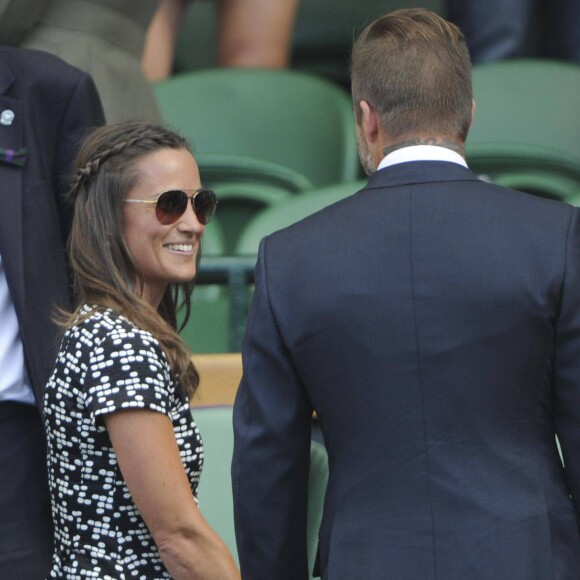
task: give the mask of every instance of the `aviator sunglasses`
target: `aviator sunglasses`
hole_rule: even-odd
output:
[[[129,199],[124,199],[124,203],[132,203],[149,204],[154,205],[157,219],[163,225],[170,225],[176,222],[186,212],[188,200],[190,200],[197,220],[203,225],[207,225],[211,219],[215,211],[217,204],[217,198],[215,192],[205,189],[200,189],[196,190],[172,190],[161,193],[155,200]]]

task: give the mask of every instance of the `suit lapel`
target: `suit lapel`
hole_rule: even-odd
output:
[[[22,210],[23,199],[22,167],[10,163],[10,151],[15,151],[24,147],[24,126],[23,105],[21,101],[5,94],[14,81],[13,74],[0,57],[0,149],[9,150],[8,159],[0,158],[0,253],[12,299],[19,318],[24,309],[24,282]],[[13,115],[11,124],[2,124],[2,118],[6,122]]]

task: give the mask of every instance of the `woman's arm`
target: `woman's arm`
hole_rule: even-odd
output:
[[[150,410],[138,409],[118,411],[103,416],[122,473],[133,499],[152,535],[164,563],[174,580],[190,580],[196,578],[222,580],[239,579],[240,575],[233,559],[226,546],[205,520],[199,510],[193,497],[188,479],[182,464],[172,425],[167,416]]]

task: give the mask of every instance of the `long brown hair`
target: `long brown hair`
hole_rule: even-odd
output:
[[[113,125],[106,125],[91,132],[80,147],[75,164],[75,177],[70,193],[74,206],[74,215],[68,249],[77,305],[74,312],[61,312],[61,326],[67,328],[77,323],[81,307],[85,304],[101,309],[111,308],[141,329],[150,332],[159,342],[175,375],[190,397],[198,386],[199,376],[191,360],[190,350],[178,334],[176,313],[178,304],[185,310],[183,327],[190,315],[190,300],[194,282],[169,284],[157,310],[141,298],[138,288],[143,288],[143,281],[133,262],[123,237],[122,203],[127,194],[137,183],[139,176],[135,166],[137,161],[146,155],[161,149],[189,149],[186,139],[165,128],[140,122],[127,122]]]

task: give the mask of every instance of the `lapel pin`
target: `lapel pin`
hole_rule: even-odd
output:
[[[6,126],[10,126],[12,123],[14,119],[15,115],[13,111],[9,109],[5,109],[7,110],[3,110],[0,114],[0,124]]]
[[[22,147],[18,149],[0,148],[0,163],[4,163],[10,165],[21,167],[25,165],[27,157],[27,147]],[[1,114],[0,116],[0,124],[1,122]]]

